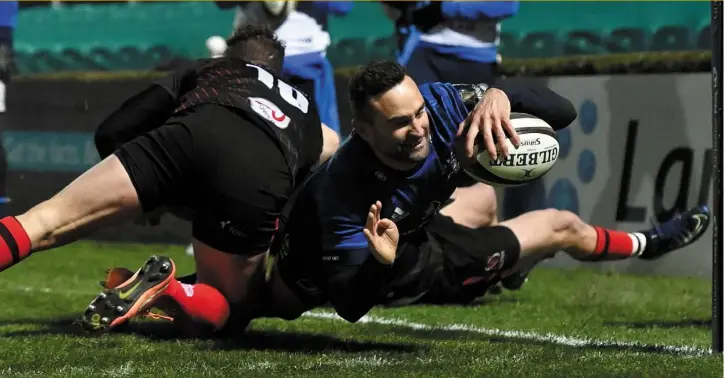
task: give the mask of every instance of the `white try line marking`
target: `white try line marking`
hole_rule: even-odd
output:
[[[640,342],[622,342],[610,340],[597,340],[593,339],[558,335],[550,333],[539,333],[527,331],[504,330],[478,327],[464,324],[431,325],[413,322],[401,319],[366,315],[362,317],[357,323],[395,326],[424,331],[463,332],[475,333],[487,336],[541,342],[574,347],[586,347],[606,349],[626,349],[636,352],[661,352],[693,356],[703,356],[711,354],[712,350],[686,346],[677,346],[639,343]],[[345,321],[335,313],[327,312],[307,312],[302,316],[310,318]]]
[[[611,340],[599,340],[587,338],[558,335],[550,333],[540,333],[528,331],[504,330],[489,328],[478,327],[466,324],[431,325],[407,321],[403,319],[366,315],[356,323],[395,326],[424,331],[463,332],[475,333],[487,336],[534,341],[574,347],[586,347],[606,349],[626,349],[636,352],[660,352],[692,356],[703,356],[712,354],[712,350],[688,346],[677,346],[657,344],[648,344],[637,342],[623,342]],[[51,294],[92,296],[99,293],[100,289],[96,292],[76,290],[56,290],[52,288],[32,287],[3,287],[0,291],[30,292]],[[303,314],[303,317],[318,319],[340,321],[347,322],[335,313],[329,312],[311,311]]]

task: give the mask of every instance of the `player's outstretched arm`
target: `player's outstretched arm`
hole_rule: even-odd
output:
[[[117,148],[142,134],[160,126],[170,117],[176,106],[176,101],[167,89],[159,85],[153,84],[125,101],[120,107],[100,123],[95,133],[95,144],[101,158],[103,159],[111,155]]]
[[[350,322],[355,322],[368,313],[370,309],[379,303],[389,276],[396,255],[399,238],[399,233],[395,224],[388,219],[381,219],[381,204],[377,202],[371,206],[367,216],[365,227],[359,231],[359,236],[367,240],[367,246],[356,250],[341,250],[327,251],[324,255],[325,268],[330,276],[329,287],[329,300],[340,317]]]
[[[516,82],[509,80],[504,80],[492,87],[502,90],[508,97],[511,105],[511,111],[531,114],[544,120],[556,130],[564,128],[571,124],[577,118],[577,113],[575,108],[569,100],[543,85],[532,83],[526,83]]]
[[[504,80],[490,88],[502,90],[507,96],[510,103],[511,111],[531,114],[544,120],[557,130],[566,127],[576,119],[577,113],[571,102],[545,86],[533,83],[521,83],[508,80]],[[489,88],[487,84],[453,84],[463,101],[468,111],[472,112],[483,99],[485,93]]]
[[[199,62],[193,62],[182,67],[172,75],[162,79],[129,98],[115,111],[102,121],[96,130],[95,137],[95,143],[101,159],[105,159],[123,144],[132,140],[142,134],[158,127],[167,121],[178,105],[181,97],[195,85],[196,72]]]

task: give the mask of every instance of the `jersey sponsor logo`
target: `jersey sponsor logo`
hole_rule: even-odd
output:
[[[502,269],[505,261],[505,251],[501,251],[495,253],[488,258],[487,266],[485,268],[485,272],[496,271]]]
[[[220,224],[222,230],[226,231],[232,235],[236,237],[242,237],[244,236],[241,231],[235,228],[231,225],[231,221],[221,221]]]
[[[398,207],[396,207],[393,212],[392,216],[390,217],[393,222],[397,222],[400,221],[405,218],[409,215],[409,212],[407,212],[403,210]]]
[[[280,129],[286,129],[290,122],[290,118],[283,113],[278,107],[271,102],[263,98],[254,97],[249,99],[252,110],[258,114],[263,118],[270,122]]]

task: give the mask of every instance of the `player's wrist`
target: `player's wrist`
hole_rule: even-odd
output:
[[[394,257],[390,258],[385,256],[385,254],[382,254],[375,249],[374,248],[370,248],[370,250],[373,256],[380,264],[387,265],[392,265],[394,262]]]

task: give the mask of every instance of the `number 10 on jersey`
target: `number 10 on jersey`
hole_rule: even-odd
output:
[[[281,80],[277,80],[277,85],[279,94],[286,102],[295,107],[305,114],[308,112],[309,102],[304,94],[290,85]],[[273,89],[274,85],[274,76],[264,69],[258,66],[250,64],[246,65],[256,69],[258,74],[257,79],[260,81],[270,89]]]

